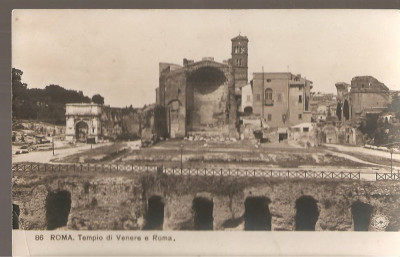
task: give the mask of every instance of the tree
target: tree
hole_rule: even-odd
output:
[[[341,116],[342,108],[341,107],[341,103],[338,103],[337,105],[336,114],[339,120],[340,122],[342,118]]]
[[[103,97],[99,94],[95,94],[97,95],[93,95],[92,100],[93,103],[99,104],[103,105],[104,103],[104,97]]]
[[[90,103],[91,99],[84,95],[82,91],[68,90],[58,85],[48,85],[43,89],[36,88],[28,89],[26,83],[22,83],[22,76],[23,72],[21,70],[13,68],[12,71],[12,117],[18,119],[32,119],[59,124],[65,124],[65,105],[68,103]],[[103,102],[105,100],[99,95]]]
[[[18,69],[12,68],[12,98],[13,100],[25,94],[27,89],[27,85],[26,83],[22,83],[22,80],[21,80],[23,72],[22,71]]]
[[[379,123],[378,125],[379,114],[367,114],[366,117],[365,123],[361,123],[359,128],[363,134],[367,134],[370,138],[374,138],[375,137],[375,133],[378,128]]]
[[[345,120],[349,120],[350,116],[349,107],[348,101],[346,100],[344,101],[343,112],[344,118]]]

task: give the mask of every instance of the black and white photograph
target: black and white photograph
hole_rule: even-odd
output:
[[[12,198],[14,230],[101,231],[257,231],[265,233],[312,231],[378,232],[387,233],[400,230],[400,36],[400,15],[396,10],[199,10],[19,9],[12,13]],[[173,237],[163,236],[158,240],[173,241]]]

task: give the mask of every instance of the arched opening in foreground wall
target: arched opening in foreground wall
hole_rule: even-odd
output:
[[[295,224],[295,230],[298,231],[315,231],[315,226],[319,216],[318,206],[316,201],[313,197],[309,196],[303,196],[296,200],[295,209],[296,207]]]
[[[213,201],[206,198],[201,197],[197,197],[193,200],[194,222],[194,229],[197,230],[213,230]]]
[[[15,204],[12,204],[12,228],[15,229],[19,229],[19,222],[20,210],[19,205]]]
[[[271,216],[268,205],[271,203],[270,199],[266,197],[247,197],[245,201],[245,212],[244,216],[245,224],[245,230],[271,230]]]
[[[46,209],[46,213],[47,229],[52,230],[57,228],[66,226],[68,221],[68,216],[70,211],[71,205],[71,193],[68,191],[60,191],[55,193],[49,192],[46,199],[46,203],[45,207]]]
[[[368,231],[373,210],[373,206],[362,202],[360,201],[355,201],[351,206],[351,211],[353,219],[354,229],[354,231]]]
[[[159,196],[151,196],[148,200],[147,207],[146,224],[144,228],[146,230],[162,230],[163,226],[164,218],[164,204],[161,197]]]

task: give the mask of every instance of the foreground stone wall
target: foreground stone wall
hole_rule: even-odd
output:
[[[164,205],[164,217],[162,230],[195,230],[193,200],[198,197],[211,201],[213,206],[212,217],[212,226],[214,230],[243,230],[245,225],[245,201],[250,197],[264,197],[268,199],[268,208],[271,218],[271,231],[295,231],[296,201],[303,196],[315,198],[319,214],[315,227],[316,231],[328,231],[332,230],[347,231],[354,231],[354,220],[352,216],[351,205],[358,201],[373,206],[370,222],[369,230],[400,231],[400,182],[372,182],[337,180],[338,181],[294,179],[249,178],[184,176],[171,176],[153,173],[145,174],[123,173],[88,173],[82,174],[71,172],[26,173],[18,170],[13,177],[13,203],[20,207],[20,229],[47,229],[49,217],[49,207],[46,203],[49,194],[67,190],[71,196],[71,204],[66,224],[60,229],[83,230],[139,230],[145,228],[147,216],[148,199],[153,196],[160,196]],[[374,225],[377,221],[389,223],[381,226]]]

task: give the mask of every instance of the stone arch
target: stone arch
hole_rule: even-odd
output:
[[[302,196],[296,200],[295,206],[296,210],[295,221],[295,230],[298,231],[315,231],[315,226],[319,216],[319,212],[317,204],[317,202],[313,197],[309,196]]]
[[[354,230],[355,231],[368,231],[373,210],[374,209],[372,205],[364,203],[358,200],[351,205],[351,211],[353,220]]]
[[[213,203],[212,199],[210,199],[203,197],[196,197],[193,201],[192,208],[194,212],[194,229],[197,230],[213,230]]]
[[[147,204],[146,220],[146,224],[144,227],[145,230],[162,230],[163,226],[164,218],[164,202],[162,197],[157,195],[153,195],[148,199]]]
[[[89,129],[90,127],[87,121],[83,120],[80,120],[76,122],[74,126],[75,126],[75,137],[77,141],[82,142],[86,142],[87,139],[90,132]]]
[[[46,217],[47,229],[52,230],[57,228],[67,226],[68,218],[71,206],[71,193],[65,190],[63,191],[53,192],[49,192],[46,199],[45,210],[46,208]]]
[[[247,116],[251,115],[253,112],[253,107],[251,106],[246,106],[244,109],[244,115]]]
[[[245,201],[245,212],[244,216],[245,224],[245,230],[271,230],[271,215],[268,206],[271,202],[270,198],[259,196],[257,197],[247,197]]]
[[[182,104],[180,100],[178,99],[173,99],[169,101],[167,105],[168,106],[170,106],[176,109],[180,107],[181,105],[182,107]]]
[[[336,127],[331,125],[327,125],[322,129],[324,141],[324,143],[334,143],[332,144],[338,143],[338,139],[339,131]]]
[[[178,99],[173,99],[168,102],[167,107],[167,126],[169,134],[171,138],[175,138],[178,133],[179,133],[180,127],[180,115],[182,104],[180,100]]]

